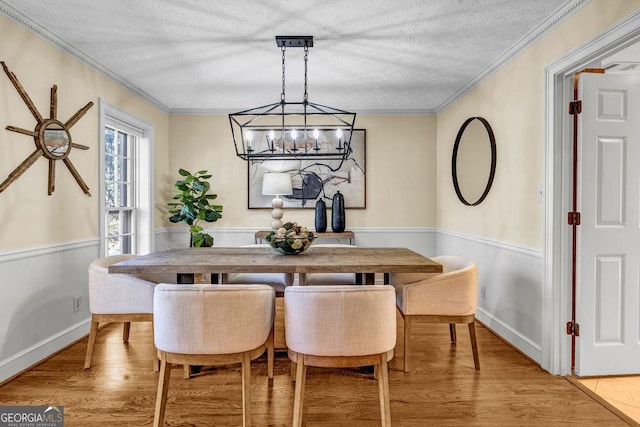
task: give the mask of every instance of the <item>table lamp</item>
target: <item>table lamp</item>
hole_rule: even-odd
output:
[[[283,201],[279,196],[293,194],[292,189],[291,176],[286,173],[265,173],[263,176],[262,194],[275,196],[272,200],[272,224],[271,222],[272,229],[276,230],[282,227],[283,223],[281,219],[283,216]]]

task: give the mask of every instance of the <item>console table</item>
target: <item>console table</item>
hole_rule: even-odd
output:
[[[334,232],[313,232],[317,239],[321,238],[342,239],[349,239],[349,244],[353,246],[353,241],[355,237],[354,232],[350,231],[346,231],[338,233]],[[265,236],[271,232],[271,230],[262,230],[255,233],[255,243],[259,243],[264,241]]]

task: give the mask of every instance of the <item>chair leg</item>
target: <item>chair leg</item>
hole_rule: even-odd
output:
[[[379,393],[381,416],[381,423],[382,427],[391,427],[390,406],[390,399],[388,381],[388,371],[387,354],[383,353],[381,356],[381,361],[379,367],[379,374],[378,379]]]
[[[475,368],[476,370],[480,370],[479,355],[477,347],[477,343],[475,325],[475,320],[468,324],[469,331],[472,348],[473,355]]]
[[[249,427],[251,424],[251,386],[250,363],[251,359],[250,352],[246,352],[243,354],[242,369],[242,391],[243,413],[243,427]]]
[[[450,333],[450,337],[451,343],[455,345],[457,343],[456,326],[454,323],[450,323],[452,324],[449,324]]]
[[[306,284],[306,273],[298,273],[298,282],[299,286],[305,286]]]
[[[302,427],[303,405],[306,380],[307,367],[304,363],[304,355],[299,353],[297,359],[296,376],[295,395],[294,400],[293,427]]]
[[[191,366],[187,364],[186,363],[183,367],[183,378],[186,379],[190,379],[191,375]]]
[[[153,320],[151,321],[152,343],[152,351],[153,371],[158,373],[159,369],[159,363],[158,352],[155,346],[154,325]]]
[[[130,327],[130,322],[124,322],[123,327],[123,342],[127,343],[129,339]]]
[[[404,318],[404,361],[403,359],[404,367],[404,372],[409,374],[410,370],[410,344],[411,322],[411,316],[406,315]]]
[[[166,356],[161,353],[161,362],[157,393],[153,427],[159,427],[163,425],[168,393],[168,388],[170,380],[171,368],[171,364],[166,361]]]
[[[91,366],[92,357],[95,345],[95,341],[96,341],[99,323],[98,321],[92,320],[88,341],[87,350],[85,360],[84,369],[89,369]]]
[[[296,378],[297,366],[296,362],[292,361],[290,361],[290,373],[292,382],[294,383],[296,382]]]

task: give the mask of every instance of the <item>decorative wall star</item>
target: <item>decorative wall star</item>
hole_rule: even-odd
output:
[[[19,165],[11,172],[5,181],[0,184],[0,193],[16,180],[32,165],[42,156],[46,157],[49,161],[48,186],[48,194],[51,195],[55,189],[55,160],[62,160],[69,170],[84,193],[91,196],[88,187],[69,158],[70,151],[72,147],[88,151],[88,146],[73,143],[69,129],[93,106],[93,102],[89,102],[64,123],[57,119],[57,85],[51,87],[50,112],[48,119],[43,118],[13,72],[10,71],[4,62],[0,62],[6,74],[36,120],[37,123],[33,131],[13,126],[6,126],[6,130],[31,136],[34,138],[36,149]]]

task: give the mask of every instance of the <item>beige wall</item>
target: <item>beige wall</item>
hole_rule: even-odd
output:
[[[395,116],[374,116],[358,115],[356,121],[356,127],[366,129],[366,187],[367,209],[347,210],[347,227],[435,227],[436,125],[435,116],[429,115]],[[270,224],[270,213],[266,209],[247,209],[247,163],[236,156],[227,116],[189,115],[171,115],[170,120],[170,152],[169,173],[163,175],[167,200],[173,190],[172,184],[178,177],[177,171],[180,167],[192,171],[206,169],[213,174],[212,183],[213,192],[219,195],[217,200],[224,206],[223,219],[213,224],[206,224],[206,228],[225,227],[253,227]],[[285,219],[295,220],[302,224],[313,225],[313,209],[285,210]]]
[[[0,46],[0,58],[16,75],[44,118],[49,118],[50,87],[56,83],[58,87],[58,117],[63,123],[90,100],[96,104],[71,129],[72,141],[91,147],[88,151],[72,149],[69,158],[91,190],[92,197],[85,196],[62,161],[56,161],[56,186],[53,195],[47,196],[48,161],[42,157],[0,195],[0,252],[94,238],[98,238],[98,99],[100,98],[155,125],[155,148],[156,182],[160,182],[160,172],[168,168],[168,114],[144,101],[108,78],[30,32],[0,16],[0,32],[2,39]],[[0,71],[0,182],[35,149],[33,138],[4,130],[5,126],[10,125],[32,130],[37,123],[5,74]],[[157,213],[156,222],[162,224],[163,217]]]
[[[438,150],[437,222],[439,227],[534,248],[541,249],[543,242],[543,204],[536,200],[537,186],[544,183],[544,68],[571,50],[590,39],[640,7],[640,0],[613,1],[609,0],[593,0],[569,19],[479,84],[463,97],[437,115]],[[483,116],[491,123],[497,141],[497,170],[492,190],[482,204],[476,207],[468,207],[459,202],[453,188],[451,176],[451,155],[456,134],[465,119],[472,116]]]

